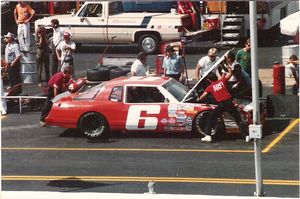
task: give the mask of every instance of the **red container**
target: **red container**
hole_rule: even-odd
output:
[[[217,17],[209,17],[211,18],[207,18],[206,21],[208,24],[208,30],[220,29],[220,19]]]
[[[157,54],[156,61],[156,72],[157,76],[163,75],[164,73],[164,68],[162,67],[163,63],[164,55],[160,54],[158,56]]]
[[[78,91],[81,87],[85,85],[85,80],[80,78],[78,79],[77,80],[72,82],[69,86],[69,91],[72,93],[74,93]]]
[[[276,64],[273,67],[273,91],[274,95],[279,94],[285,94],[285,67],[284,65]]]

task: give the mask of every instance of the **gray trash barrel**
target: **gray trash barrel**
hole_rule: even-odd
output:
[[[37,81],[37,66],[35,53],[29,52],[30,53],[26,53],[22,54],[20,62],[21,63],[21,67],[20,71],[22,80],[22,82],[26,84],[26,83],[30,84],[38,82]]]

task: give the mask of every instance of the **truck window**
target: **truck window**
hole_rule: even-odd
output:
[[[83,17],[101,17],[102,15],[102,4],[89,4],[85,6],[81,11],[78,16]]]
[[[109,15],[113,15],[118,14],[124,12],[124,10],[123,5],[121,1],[116,1],[118,2],[113,2],[109,4]]]

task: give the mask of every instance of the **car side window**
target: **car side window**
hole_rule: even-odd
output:
[[[134,86],[130,87],[131,86],[127,87],[127,92],[126,102],[129,103],[164,103],[164,97],[156,87],[140,87]]]
[[[109,98],[110,101],[119,102],[123,101],[122,100],[122,95],[123,87],[121,86],[117,86],[119,87],[114,87],[112,90],[111,94]]]

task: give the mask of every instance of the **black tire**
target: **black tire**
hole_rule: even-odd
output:
[[[83,132],[86,137],[91,138],[108,138],[109,136],[109,126],[107,120],[100,114],[96,112],[90,112],[86,113],[81,117],[79,121],[78,128]]]
[[[143,34],[145,35],[140,36],[138,40],[138,45],[140,50],[147,53],[148,54],[153,54],[158,51],[159,45],[159,40],[157,36],[155,35],[147,34]]]
[[[109,68],[105,67],[99,67],[95,68],[92,68],[87,70],[87,80],[92,81],[108,81],[109,79],[110,72]]]
[[[125,76],[126,75],[126,71],[125,71],[120,68],[117,68],[110,70],[110,74],[109,75],[110,79],[113,79],[118,77]]]
[[[205,112],[200,112],[195,118],[193,124],[193,130],[194,134],[201,135],[201,136],[205,136],[206,134],[204,133],[208,118],[210,112],[208,111],[203,111]],[[224,135],[225,135],[226,131],[226,127],[223,121],[219,119],[218,120],[214,127],[211,135],[218,138]]]

